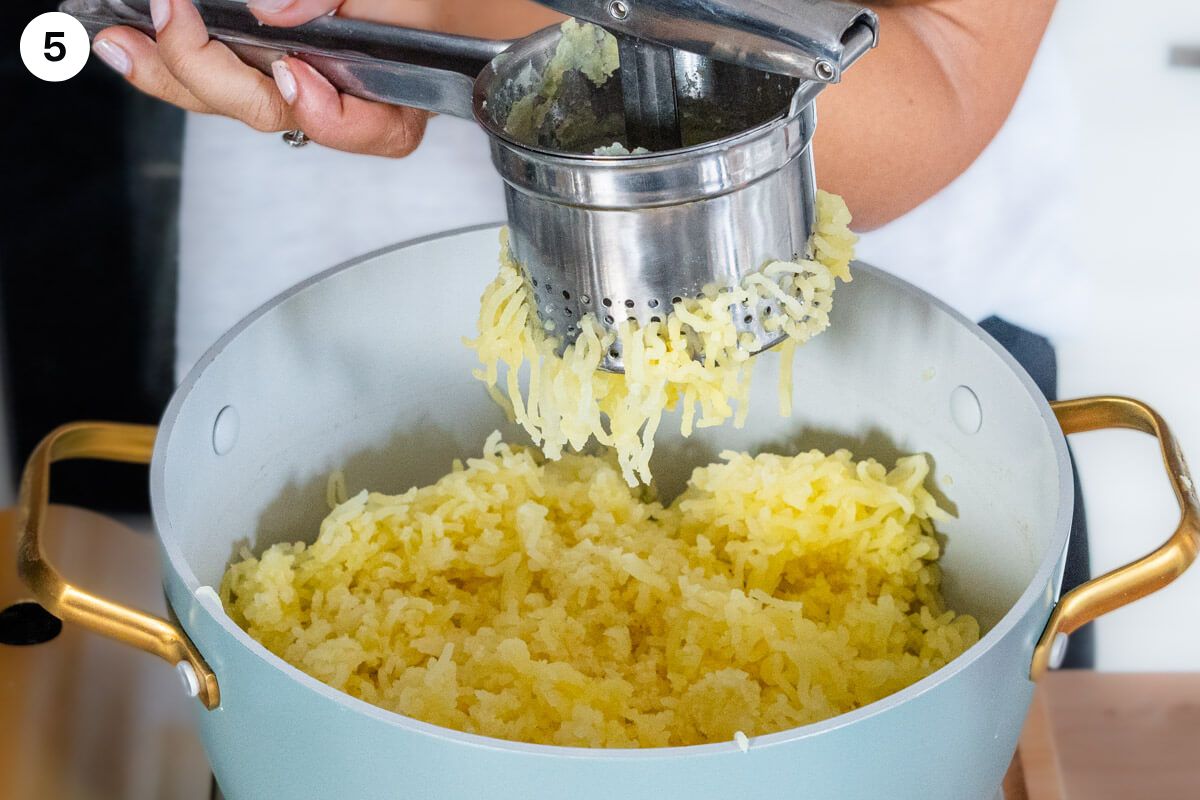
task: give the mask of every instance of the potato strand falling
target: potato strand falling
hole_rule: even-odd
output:
[[[851,216],[840,196],[817,191],[817,227],[810,238],[807,257],[793,262],[774,261],[726,291],[709,286],[704,295],[675,304],[664,321],[640,325],[635,321],[621,322],[616,333],[605,329],[592,313],[581,318],[579,337],[558,356],[559,341],[538,319],[532,287],[522,267],[514,260],[507,243],[507,231],[502,233],[499,274],[482,295],[477,338],[467,344],[476,350],[482,367],[474,372],[497,400],[526,431],[549,459],[559,458],[568,447],[578,453],[591,439],[616,451],[622,475],[629,485],[650,481],[654,437],[664,413],[682,406],[681,432],[687,437],[694,427],[720,426],[731,419],[740,428],[748,409],[752,355],[758,346],[753,334],[738,331],[729,307],[738,304],[748,309],[768,300],[772,313],[763,320],[766,331],[788,336],[779,351],[786,364],[780,387],[780,409],[786,416],[791,410],[790,362],[797,347],[828,328],[835,282],[851,280],[849,268],[857,238],[848,228]],[[598,370],[604,355],[615,344],[620,346],[625,372],[618,374]]]

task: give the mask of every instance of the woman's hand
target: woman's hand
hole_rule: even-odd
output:
[[[92,45],[95,53],[139,89],[184,109],[233,117],[262,132],[272,132],[299,129],[316,142],[339,150],[400,158],[412,152],[422,139],[428,114],[423,111],[372,102],[341,94],[313,68],[296,58],[286,57],[272,64],[274,80],[240,61],[226,45],[211,39],[191,0],[151,0],[151,13],[157,33],[157,41],[129,27],[113,27],[100,32]],[[340,8],[342,0],[250,0],[249,9],[266,25],[295,26]]]

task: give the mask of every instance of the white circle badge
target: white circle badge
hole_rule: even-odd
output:
[[[81,23],[69,14],[58,12],[47,12],[36,17],[25,27],[20,40],[20,51],[23,62],[30,73],[45,81],[58,82],[67,80],[78,74],[86,63],[90,53],[90,42],[87,32]]]

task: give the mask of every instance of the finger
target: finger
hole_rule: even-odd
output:
[[[419,110],[372,102],[339,93],[320,73],[303,61],[290,57],[273,63],[273,70],[282,95],[291,103],[292,116],[297,126],[313,140],[326,146],[345,151],[392,157],[403,157],[414,151],[423,137],[428,114]]]
[[[224,44],[210,39],[202,19],[190,0],[151,0],[151,12],[157,32],[158,53],[167,68],[188,91],[215,112],[238,119],[260,131],[278,131],[293,128],[290,110],[270,78],[244,63]]]
[[[250,0],[247,4],[250,11],[264,23],[276,26],[292,27],[312,20],[333,11],[342,4],[342,0]]]
[[[106,29],[97,34],[92,46],[93,51],[103,62],[122,75],[139,90],[167,102],[187,110],[211,114],[211,109],[188,91],[170,72],[160,58],[154,41],[136,29],[120,26]]]

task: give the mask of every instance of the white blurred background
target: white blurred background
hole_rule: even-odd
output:
[[[1195,0],[1153,0],[1133,4],[1119,0],[1060,0],[1051,31],[1064,49],[1081,118],[1083,171],[1074,236],[1097,287],[1078,334],[1058,341],[1061,398],[1109,392],[1130,395],[1149,402],[1170,422],[1185,451],[1200,460],[1200,52],[1200,7]],[[1152,439],[1134,432],[1097,432],[1074,437],[1072,443],[1085,494],[1094,572],[1116,567],[1154,548],[1173,530],[1179,515]],[[1162,591],[1097,621],[1097,667],[1109,671],[1200,670],[1200,629],[1193,623],[1200,606],[1200,575],[1193,571]],[[1169,65],[1173,47],[1179,60],[1190,60],[1191,66]],[[1065,295],[1055,299],[1067,307],[1078,300]]]

